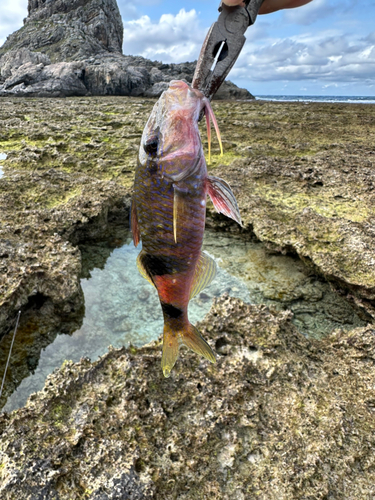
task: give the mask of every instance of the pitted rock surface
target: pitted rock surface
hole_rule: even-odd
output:
[[[0,416],[1,498],[21,500],[35,498],[67,500],[71,498],[102,499],[133,499],[154,498],[191,500],[209,498],[224,499],[327,499],[366,500],[375,496],[375,432],[373,387],[375,383],[375,332],[371,326],[344,334],[340,332],[320,343],[308,340],[298,333],[290,322],[289,312],[273,313],[266,308],[246,305],[239,300],[223,297],[216,302],[199,329],[218,354],[215,366],[190,351],[183,350],[169,379],[163,377],[160,364],[161,342],[138,349],[113,350],[93,364],[86,359],[76,364],[69,362],[49,377],[43,391],[30,397],[26,407],[11,414]]]

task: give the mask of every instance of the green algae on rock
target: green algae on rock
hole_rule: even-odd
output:
[[[85,359],[76,365],[68,362],[48,380],[43,391],[31,397],[25,409],[0,417],[0,489],[2,497],[20,500],[42,494],[51,498],[113,498],[114,491],[132,494],[134,498],[281,498],[341,498],[366,500],[375,496],[373,408],[374,362],[374,332],[371,325],[346,332],[338,331],[320,342],[303,338],[292,325],[287,312],[275,312],[227,299],[219,301],[200,327],[220,356],[216,372],[186,352],[169,387],[160,378],[160,345],[113,351],[94,364]],[[79,278],[82,264],[78,244],[103,232],[112,216],[127,223],[131,188],[139,140],[153,101],[116,97],[55,100],[2,98],[0,150],[7,154],[0,183],[0,335],[10,330],[17,311],[28,307],[33,296],[66,318],[81,305]],[[355,307],[363,308],[365,320],[374,314],[373,221],[375,106],[368,105],[277,103],[222,103],[213,104],[224,137],[225,161],[221,163],[218,147],[213,151],[212,173],[230,179],[245,223],[244,237],[258,236],[271,251],[298,254],[313,272],[325,277]],[[209,208],[207,226],[232,234],[238,230]]]
[[[319,103],[227,103],[214,104],[224,139],[225,160],[222,164],[217,145],[213,150],[212,170],[218,175],[233,177],[232,186],[239,200],[245,223],[257,236],[277,249],[294,252],[342,289],[349,290],[353,300],[371,312],[374,288],[373,256],[374,236],[371,230],[374,206],[372,190],[373,176],[375,106]],[[8,155],[3,162],[4,176],[0,180],[1,212],[1,241],[0,332],[10,329],[8,312],[17,310],[37,288],[31,277],[39,273],[39,278],[48,276],[45,293],[63,301],[77,293],[76,280],[69,279],[79,274],[79,255],[70,243],[77,243],[80,234],[89,227],[88,222],[96,218],[100,226],[106,224],[107,211],[124,209],[124,199],[129,200],[138,146],[145,120],[153,104],[152,100],[117,97],[55,99],[51,110],[50,100],[36,99],[21,100],[3,99],[0,115],[4,127],[0,133],[0,149]],[[64,255],[64,263],[72,268],[57,278],[53,276],[52,267],[59,269],[59,257]],[[216,225],[223,225],[222,219],[209,211]],[[25,291],[25,280],[31,282]]]
[[[10,412],[25,405],[29,396],[43,388],[47,376],[62,365],[66,358],[76,363],[83,356],[95,361],[107,352],[109,344],[117,348],[132,345],[139,347],[158,339],[163,329],[163,319],[156,290],[138,272],[136,261],[139,251],[135,248],[129,231],[123,224],[109,223],[103,238],[79,244],[82,257],[81,287],[82,291],[82,307],[67,318],[61,317],[51,301],[39,296],[32,297],[22,318],[13,347],[11,361],[8,368],[3,395],[0,399],[0,411]],[[269,253],[260,241],[249,241],[239,235],[206,230],[203,247],[218,263],[217,275],[214,281],[189,303],[189,318],[193,324],[203,319],[210,309],[214,298],[226,293],[247,303],[264,304],[277,310],[290,310],[293,314],[292,321],[304,335],[310,338],[322,338],[332,333],[336,329],[347,331],[366,324],[346,300],[332,290],[329,284],[315,276],[311,272],[298,257]],[[0,341],[0,381],[9,351],[12,335],[5,335]]]
[[[75,245],[89,234],[94,235],[107,224],[108,213],[116,213],[126,222],[138,146],[145,121],[153,104],[152,100],[121,97],[59,99],[50,100],[36,99],[2,99],[0,118],[4,126],[0,132],[0,149],[8,156],[3,162],[4,176],[0,179],[1,221],[0,334],[10,330],[17,311],[27,303],[30,296],[39,292],[64,308],[69,298],[72,308],[79,292],[80,255]],[[219,147],[214,143],[211,169],[217,175],[230,178],[248,229],[275,250],[296,252],[316,272],[326,277],[355,303],[372,314],[374,276],[372,250],[375,238],[371,230],[374,206],[372,191],[373,175],[375,107],[370,105],[277,103],[268,102],[228,103],[213,103],[224,138],[224,164],[219,155]],[[235,231],[209,208],[208,225]]]
[[[340,288],[350,292],[352,299],[374,315],[372,303],[375,297],[374,248],[374,233],[372,229],[375,212],[373,187],[375,180],[374,165],[375,107],[371,105],[344,105],[320,103],[268,103],[259,102],[251,104],[224,104],[217,112],[223,136],[233,140],[231,150],[238,156],[230,165],[221,166],[219,160],[214,175],[226,175],[236,180],[232,187],[238,200],[245,225],[250,226],[258,238],[269,243],[275,249],[295,252],[317,272],[322,274]]]
[[[156,498],[194,500],[208,498],[314,499],[343,498],[350,500],[364,500],[375,496],[374,454],[375,432],[373,387],[375,383],[374,329],[369,327],[335,335],[320,342],[306,339],[291,325],[289,312],[273,313],[263,306],[248,306],[238,300],[224,297],[218,300],[199,328],[218,353],[218,363],[214,366],[185,350],[170,379],[164,379],[160,371],[160,343],[139,348],[113,350],[93,364],[83,358],[78,364],[67,363],[49,378],[43,391],[31,397],[26,406],[13,414],[0,416],[0,491],[2,498],[21,500],[43,494],[45,498],[67,499]]]

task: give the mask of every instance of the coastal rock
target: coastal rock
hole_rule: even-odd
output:
[[[25,408],[0,416],[0,496],[5,499],[56,498],[140,498],[193,499],[198,498],[329,499],[367,500],[374,497],[374,329],[374,171],[375,106],[324,103],[224,102],[212,103],[223,136],[224,156],[214,141],[209,171],[228,180],[237,198],[244,225],[243,230],[208,206],[207,226],[248,240],[256,236],[267,244],[268,251],[300,256],[315,276],[325,277],[334,291],[369,324],[346,332],[338,327],[321,342],[304,338],[292,324],[290,311],[276,311],[225,297],[218,300],[199,328],[217,354],[217,365],[211,365],[195,354],[183,350],[170,379],[163,379],[160,363],[161,344],[112,351],[96,362],[66,363],[47,380],[44,390],[31,396]],[[153,99],[104,96],[47,100],[2,98],[0,110],[0,151],[8,155],[1,163],[0,196],[0,334],[7,340],[19,308],[25,317],[32,306],[42,315],[56,313],[58,319],[69,319],[82,304],[80,293],[81,254],[78,244],[102,239],[111,218],[128,228],[130,200],[138,149],[144,125],[154,103]],[[28,359],[29,371],[37,364],[37,348]],[[340,321],[339,313],[328,303],[326,312]],[[266,261],[263,268],[272,275],[272,262]],[[153,85],[163,82],[158,68]],[[285,289],[272,291],[283,299]],[[202,129],[202,144],[206,147],[206,136]]]
[[[375,287],[372,250],[375,244],[371,223],[374,216],[372,143],[374,136],[373,106],[349,105],[251,102],[247,103],[220,102],[214,105],[224,141],[224,156],[220,157],[217,145],[213,144],[212,165],[216,175],[229,180],[238,200],[245,228],[267,243],[269,250],[299,255],[315,274],[323,276],[369,320],[375,316],[373,305]],[[79,255],[66,242],[76,245],[91,233],[96,236],[105,227],[109,212],[121,214],[126,224],[138,148],[144,124],[155,101],[145,99],[91,97],[69,100],[56,99],[52,109],[49,101],[38,100],[23,102],[3,98],[0,119],[4,126],[0,132],[0,149],[8,154],[3,166],[4,175],[0,180],[0,271],[0,336],[12,329],[18,309],[25,308],[35,289],[58,305],[70,299],[74,302],[79,290]],[[207,226],[235,232],[236,227],[208,207]],[[362,137],[360,144],[353,139]],[[365,125],[366,135],[361,132]]]
[[[76,364],[69,362],[49,377],[44,390],[31,396],[25,408],[0,418],[1,497],[23,500],[40,496],[62,500],[81,497],[89,499],[152,498],[179,499],[220,498],[224,500],[253,498],[304,499],[345,498],[349,500],[364,500],[375,495],[374,455],[375,433],[373,386],[375,382],[375,331],[371,327],[354,330],[348,334],[338,333],[320,343],[304,339],[291,324],[289,312],[275,313],[266,308],[247,305],[238,300],[224,297],[217,301],[199,328],[212,347],[218,350],[215,366],[190,351],[183,350],[170,378],[164,379],[160,366],[161,342],[138,349],[113,350],[93,364],[85,358]]]
[[[83,68],[81,63],[68,63],[64,62],[52,64],[46,66],[42,63],[35,65],[29,62],[19,67],[12,72],[12,76],[6,79],[4,83],[4,94],[10,93],[15,96],[42,97],[55,97],[78,96],[87,95],[87,90],[82,81]]]
[[[33,66],[39,66],[41,63],[44,67],[52,63],[47,55],[40,52],[33,52],[26,48],[22,48],[17,50],[11,50],[5,53],[1,58],[0,78],[4,81],[8,78],[12,77],[13,73],[26,64],[30,64]]]
[[[164,64],[156,61],[152,62],[139,56],[122,56],[123,26],[116,0],[62,0],[52,1],[29,0],[29,15],[25,20],[23,28],[10,35],[0,50],[0,97],[23,96],[56,97],[91,95],[124,95],[154,97],[159,97],[172,79],[183,79],[191,83],[196,63]],[[221,99],[250,99],[254,97],[246,89],[240,89],[233,84],[225,82],[220,92]]]
[[[229,81],[225,81],[216,93],[213,99],[220,100],[251,100],[255,97],[246,89],[242,89],[238,87],[233,83]]]
[[[80,61],[94,54],[113,52],[122,53],[123,31],[123,24],[116,0],[28,0],[28,15],[24,22],[24,27],[10,35],[0,50],[0,56],[11,50],[15,51],[26,48],[33,52],[40,52],[48,56],[52,62]]]

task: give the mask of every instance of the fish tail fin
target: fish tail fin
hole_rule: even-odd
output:
[[[215,356],[211,348],[198,331],[191,323],[186,322],[183,328],[175,333],[168,324],[165,323],[163,337],[163,349],[161,366],[163,371],[164,377],[169,378],[171,371],[177,360],[179,351],[179,345],[183,344],[198,354],[201,355],[207,359],[212,363],[216,362]]]
[[[203,338],[199,332],[191,323],[187,323],[187,328],[185,328],[183,332],[180,333],[181,337],[181,342],[196,353],[208,359],[211,363],[215,363],[216,359],[214,354],[211,348],[208,344]]]
[[[177,332],[173,332],[168,325],[164,325],[163,342],[163,348],[161,365],[163,371],[164,377],[168,378],[175,363],[178,357],[179,349],[179,340]]]

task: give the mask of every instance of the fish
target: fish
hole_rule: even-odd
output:
[[[132,196],[130,219],[133,241],[136,248],[142,240],[142,248],[137,258],[138,270],[157,290],[164,318],[162,359],[161,364],[164,376],[169,377],[178,357],[180,345],[184,345],[211,362],[216,363],[214,352],[188,318],[188,302],[211,283],[216,274],[216,263],[210,256],[202,251],[202,246],[205,224],[207,194],[211,198],[215,209],[242,224],[237,201],[228,183],[219,177],[209,176],[198,126],[201,113],[206,117],[209,157],[211,140],[210,125],[212,119],[216,131],[222,155],[222,143],[217,123],[209,101],[199,90],[191,88],[185,81],[172,80],[153,108],[142,134]]]

